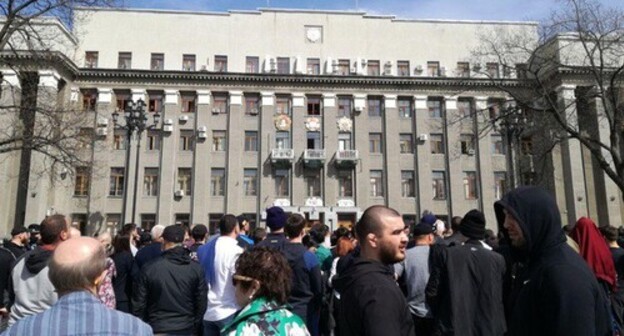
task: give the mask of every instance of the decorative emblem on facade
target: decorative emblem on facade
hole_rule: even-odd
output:
[[[320,26],[306,26],[305,29],[305,36],[308,42],[311,43],[322,43],[322,27]]]
[[[292,122],[289,116],[285,115],[278,115],[274,117],[274,123],[277,130],[284,131],[288,131],[290,128]]]
[[[314,117],[309,117],[311,118],[307,118],[305,122],[306,129],[309,131],[315,132],[320,130],[321,126],[320,121],[318,118]]]
[[[338,129],[343,132],[351,132],[353,124],[353,122],[350,118],[346,117],[343,117],[339,119],[338,118],[337,123]]]

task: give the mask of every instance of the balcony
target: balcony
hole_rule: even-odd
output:
[[[323,149],[306,149],[303,155],[304,163],[306,167],[314,168],[318,168],[322,167],[326,157],[325,150]]]
[[[291,166],[294,159],[294,149],[276,148],[277,149],[272,149],[271,154],[271,161],[273,165],[283,167],[287,167]]]
[[[359,160],[359,154],[358,150],[338,150],[335,155],[334,160],[338,168],[352,168],[356,166]]]

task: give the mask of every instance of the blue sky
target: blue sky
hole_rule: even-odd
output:
[[[177,0],[126,0],[127,7],[138,8],[172,9],[198,11],[226,11],[232,9],[253,9],[270,7],[277,8],[297,8],[335,10],[352,10],[357,9],[372,14],[385,14],[394,15],[400,18],[431,19],[502,20],[539,20],[548,14],[552,9],[561,4],[561,0]],[[603,5],[622,8],[624,0],[599,0]]]

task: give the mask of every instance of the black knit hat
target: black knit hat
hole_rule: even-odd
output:
[[[471,239],[482,240],[485,238],[485,230],[486,222],[483,213],[478,210],[474,209],[464,215],[459,228],[460,232],[465,236]]]
[[[285,225],[288,217],[282,208],[277,206],[273,206],[273,207],[266,209],[266,225],[273,231],[282,229]]]

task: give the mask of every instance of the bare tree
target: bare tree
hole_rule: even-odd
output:
[[[506,92],[515,104],[490,120],[494,123],[504,121],[511,117],[519,118],[522,130],[521,135],[533,135],[538,138],[539,148],[534,148],[535,154],[546,155],[562,143],[577,141],[589,152],[596,165],[624,192],[624,91],[622,86],[624,63],[624,12],[617,8],[607,8],[592,0],[561,0],[559,8],[543,21],[535,33],[497,29],[481,32],[482,44],[474,52],[475,63],[498,64],[502,73],[498,74],[487,68],[481,69],[481,74],[489,78],[493,85]],[[518,85],[508,85],[514,81]]]

